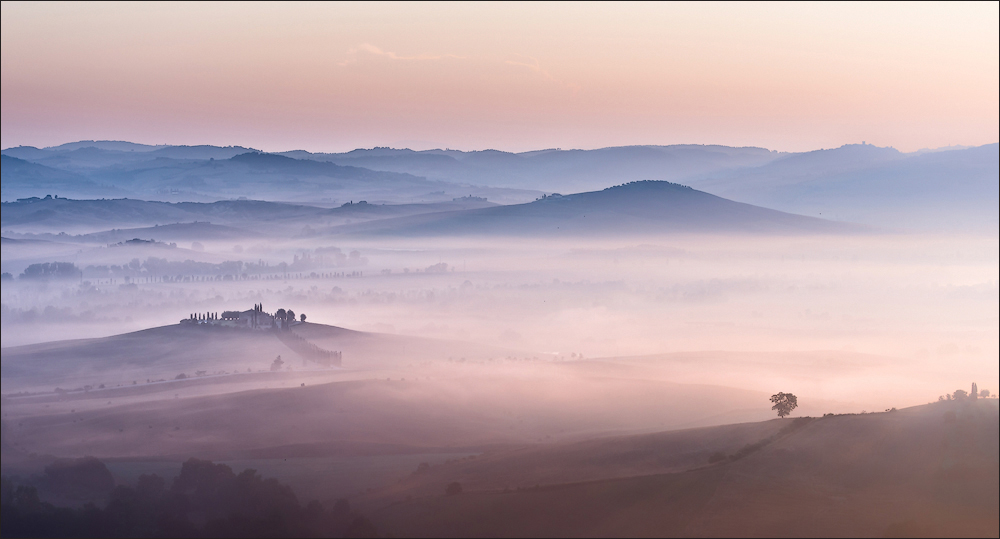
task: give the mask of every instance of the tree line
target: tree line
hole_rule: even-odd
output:
[[[351,510],[347,500],[340,500],[329,509],[314,500],[302,506],[291,487],[271,478],[266,479],[251,468],[237,474],[229,466],[192,458],[183,463],[180,473],[170,484],[156,474],[141,475],[134,485],[115,485],[110,473],[101,461],[90,457],[81,459],[58,461],[46,468],[46,478],[66,488],[110,491],[102,508],[91,502],[80,508],[57,507],[40,499],[36,487],[18,484],[4,477],[0,489],[0,505],[3,517],[0,521],[0,534],[5,537],[377,537],[377,530],[369,520]]]

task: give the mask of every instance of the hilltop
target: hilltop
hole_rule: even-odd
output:
[[[863,232],[863,227],[785,213],[721,198],[683,185],[658,181],[644,181],[625,184],[598,191],[567,195],[550,195],[530,203],[455,212],[439,213],[339,227],[345,233],[358,233],[413,236],[485,234],[489,235],[566,236],[636,235],[666,233],[750,233],[790,234]]]
[[[3,392],[40,391],[51,392],[53,388],[71,389],[84,386],[131,387],[132,382],[153,379],[173,380],[177,374],[192,375],[197,372],[238,374],[248,370],[255,372],[267,369],[276,356],[281,355],[295,366],[310,367],[309,363],[272,331],[250,331],[229,327],[177,324],[101,338],[62,341],[3,348]],[[473,358],[510,355],[510,350],[467,343],[357,331],[323,324],[296,322],[292,330],[297,335],[325,349],[343,351],[345,366],[360,370],[390,367],[401,362],[440,360],[457,355]]]

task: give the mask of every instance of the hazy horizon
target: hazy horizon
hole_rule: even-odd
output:
[[[1000,514],[1000,3],[444,3],[123,3],[3,2],[0,39],[0,365],[0,498],[3,537],[998,537]]]
[[[953,145],[979,145],[996,141],[1000,96],[997,43],[1000,38],[1000,14],[995,3],[935,4],[632,4],[614,7],[603,4],[493,4],[462,6],[443,4],[179,4],[65,4],[3,3],[2,145],[50,146],[66,140],[120,139],[162,144],[239,144],[267,150],[348,151],[357,147],[400,146],[519,151],[556,147],[589,149],[622,145],[695,143],[766,147],[782,151],[801,151],[863,141],[906,151]]]
[[[177,146],[185,147],[200,146],[210,146],[224,148],[245,148],[250,151],[279,154],[300,151],[320,154],[335,153],[348,153],[359,150],[375,150],[379,149],[410,150],[417,152],[437,151],[458,151],[468,153],[490,151],[518,154],[555,150],[560,151],[583,151],[635,147],[728,146],[717,143],[689,143],[681,142],[666,144],[646,144],[642,143],[588,147],[542,147],[517,150],[510,150],[494,146],[470,148],[456,148],[441,146],[421,146],[418,141],[398,141],[398,145],[384,144],[339,148],[316,148],[309,150],[297,147],[263,149],[247,144],[231,142],[195,144],[191,143],[170,143],[144,140],[86,139],[57,141],[48,145],[40,146],[25,144],[3,147],[3,151],[20,147],[32,147],[49,150],[71,145],[79,147],[87,147],[85,143],[120,143],[141,145],[153,148]],[[876,147],[891,149],[899,149],[890,144],[881,146],[862,141],[847,141],[827,147],[819,147],[793,151],[772,149],[761,145],[750,144],[739,146],[730,146],[734,148],[757,148],[780,153],[807,153],[816,151],[829,150],[859,144],[866,144]],[[937,152],[971,148],[977,145],[955,144],[949,144],[937,147],[923,147],[907,151],[900,151],[907,154],[912,153]],[[981,145],[997,144],[999,139],[985,142]]]

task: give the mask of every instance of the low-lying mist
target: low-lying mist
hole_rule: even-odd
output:
[[[174,244],[134,242],[106,245],[4,240],[3,327],[4,347],[71,338],[108,336],[177,322],[193,313],[242,310],[261,302],[269,311],[287,307],[308,315],[308,321],[364,331],[480,343],[551,361],[615,358],[656,366],[676,381],[706,383],[765,391],[782,384],[799,385],[818,398],[869,406],[925,403],[944,379],[952,386],[973,379],[997,385],[998,241],[988,236],[868,235],[842,236],[743,236],[677,235],[595,239],[308,237],[280,241],[253,237]],[[44,275],[30,264],[72,262],[70,273]]]

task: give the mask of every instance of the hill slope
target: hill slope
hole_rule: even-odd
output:
[[[539,536],[995,536],[998,532],[998,418],[996,400],[974,404],[957,403],[935,404],[890,413],[826,417],[813,420],[784,420],[789,427],[762,448],[739,459],[676,474],[654,474],[629,478],[545,486],[510,492],[467,492],[457,496],[442,496],[446,482],[475,473],[476,461],[445,465],[437,473],[438,494],[393,503],[375,514],[380,529],[394,536],[484,537]],[[510,459],[509,466],[532,466],[534,454]]]
[[[443,202],[466,195],[522,201],[538,195],[536,191],[501,189],[429,179],[406,172],[373,170],[351,164],[342,165],[324,161],[298,159],[276,154],[263,153],[241,147],[181,146],[129,148],[127,143],[82,143],[40,149],[29,147],[10,148],[3,151],[4,163],[3,200],[50,194],[76,198],[84,196],[127,196],[145,199],[179,201],[207,201],[243,197],[277,201],[324,202],[330,204],[361,200],[396,203]],[[83,179],[74,183],[50,181],[39,186],[38,178],[56,178],[59,174]],[[61,188],[55,194],[42,191],[42,187],[50,184]],[[17,163],[32,165],[32,170]]]
[[[1000,144],[989,144],[974,148],[917,154],[902,154],[890,148],[880,148],[869,145],[849,145],[840,148],[792,155],[759,167],[727,172],[696,181],[692,185],[729,198],[801,214],[909,230],[996,230],[1000,200],[997,178],[1000,173]]]
[[[394,235],[460,235],[477,234],[500,235],[590,235],[678,233],[766,233],[789,234],[862,232],[861,227],[791,214],[735,202],[684,186],[667,182],[645,181],[626,184],[599,191],[544,198],[531,203],[449,213],[429,214],[408,218],[380,221],[339,228],[341,232]]]
[[[436,203],[385,205],[350,203],[334,208],[325,208],[308,205],[279,203],[253,200],[230,200],[207,203],[195,202],[180,202],[176,203],[126,199],[75,200],[62,197],[3,203],[3,211],[0,215],[0,225],[6,231],[35,233],[80,232],[86,233],[103,232],[109,229],[137,228],[197,222],[205,222],[245,229],[250,233],[272,233],[283,237],[298,233],[303,226],[326,226],[377,219],[496,206],[482,199],[468,198]]]
[[[435,150],[419,151],[385,148],[362,149],[336,154],[296,151],[283,154],[302,159],[310,159],[396,172],[407,172],[441,180],[502,187],[543,189],[575,192],[603,188],[614,182],[645,180],[677,181],[703,174],[736,168],[758,166],[776,159],[783,155],[765,149],[748,147],[738,148],[715,145],[674,145],[670,146],[635,146],[613,147],[590,150],[567,150],[555,149],[516,153],[489,150],[479,151]]]
[[[87,384],[130,384],[134,380],[171,378],[180,373],[238,371],[267,369],[278,354],[297,364],[301,359],[270,331],[252,331],[213,326],[178,324],[102,338],[50,342],[2,349],[3,392],[51,390],[58,385],[67,390]],[[510,354],[510,350],[468,343],[364,332],[313,323],[298,323],[293,329],[295,334],[325,349],[343,352],[343,365],[356,370],[390,367],[403,362],[442,360],[453,355],[480,358]]]
[[[113,194],[120,191],[100,186],[86,177],[75,173],[46,166],[4,154],[0,158],[0,200],[11,200],[35,196],[81,194],[93,196],[103,193]]]

